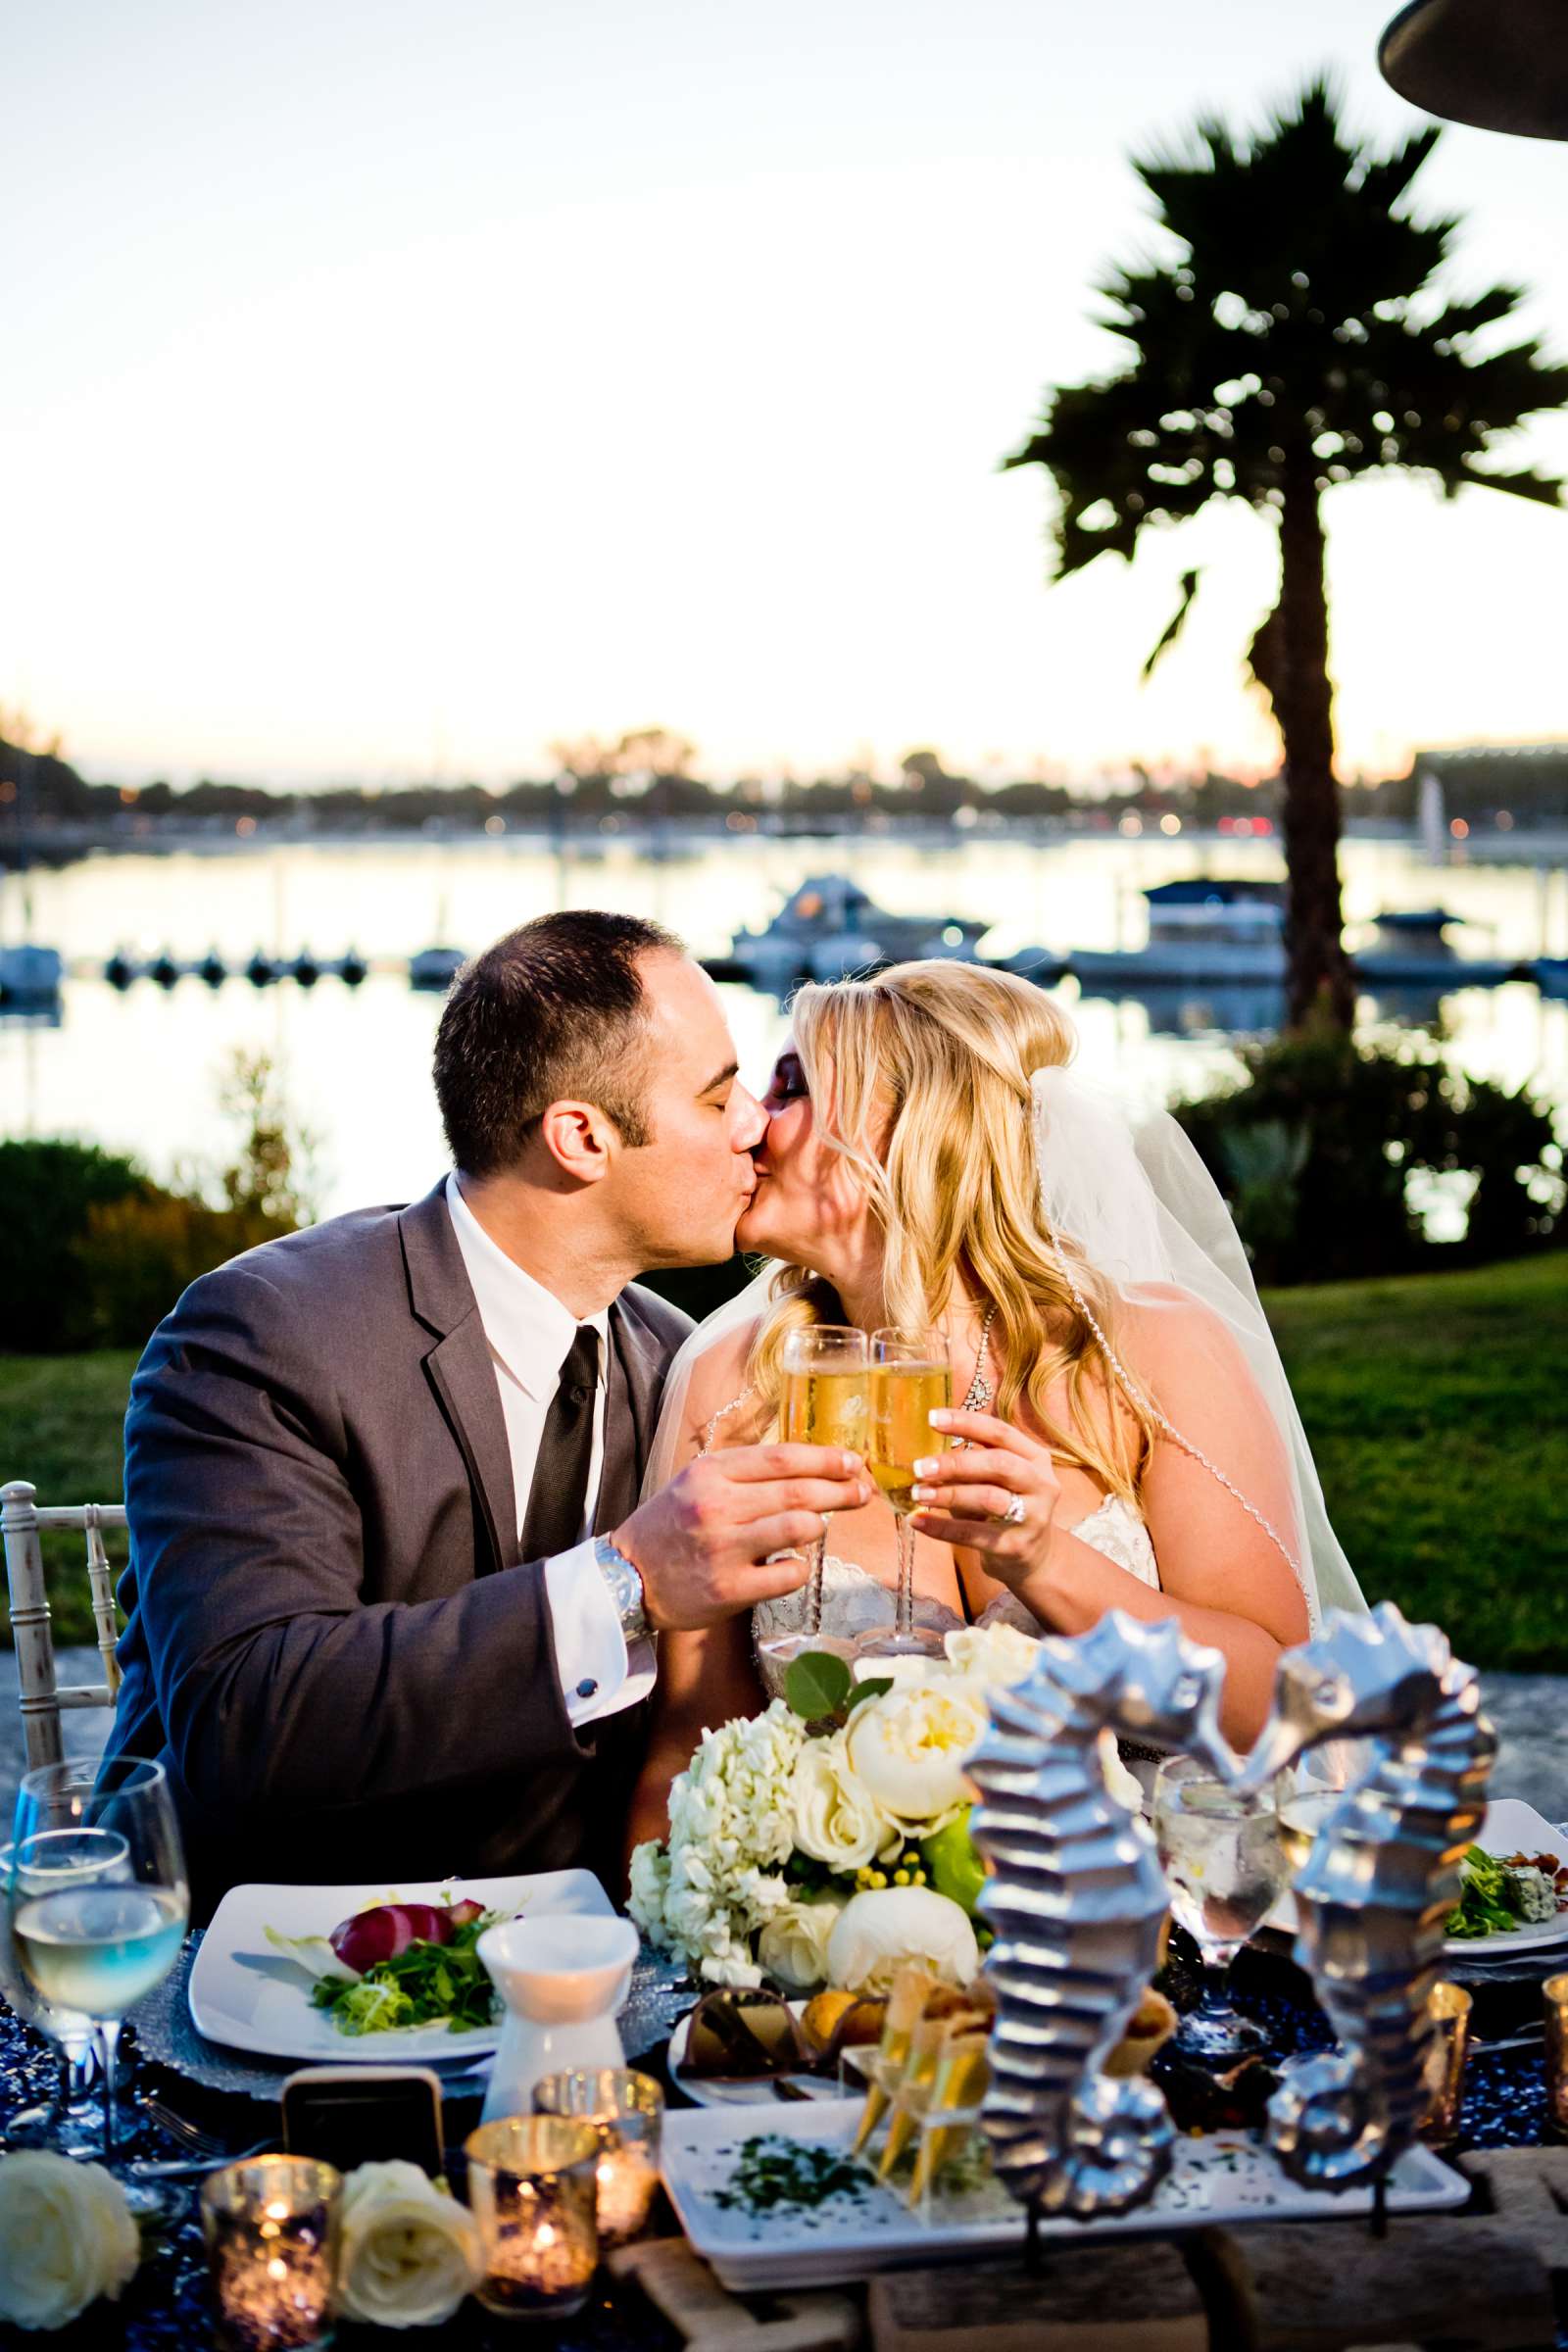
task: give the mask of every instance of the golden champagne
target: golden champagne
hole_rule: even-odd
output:
[[[841,1447],[859,1453],[864,1451],[866,1437],[866,1372],[862,1366],[846,1371],[810,1368],[791,1371],[785,1381],[782,1435],[784,1442]]]
[[[1340,1801],[1341,1791],[1329,1790],[1296,1795],[1285,1800],[1280,1809],[1279,1823],[1281,1841],[1288,1856],[1293,1879],[1304,1868],[1316,1838],[1329,1814]]]
[[[915,1508],[911,1495],[915,1461],[945,1448],[951,1442],[948,1436],[931,1428],[929,1414],[952,1405],[952,1377],[948,1363],[895,1361],[870,1367],[870,1426],[867,1467],[896,1514],[904,1515]]]

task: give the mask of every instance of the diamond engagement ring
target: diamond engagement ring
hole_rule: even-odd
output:
[[[1003,1524],[1010,1526],[1018,1526],[1024,1523],[1026,1515],[1024,1499],[1021,1495],[1013,1495],[1009,1500],[1005,1509],[1002,1516]]]

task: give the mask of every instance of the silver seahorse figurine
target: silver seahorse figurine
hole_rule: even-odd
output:
[[[1410,1626],[1391,1602],[1362,1617],[1332,1611],[1321,1636],[1281,1658],[1271,1715],[1244,1769],[1241,1786],[1258,1788],[1307,1749],[1331,1739],[1367,1738],[1374,1750],[1367,1770],[1329,1814],[1294,1886],[1300,1923],[1296,1955],[1309,1973],[1341,2045],[1336,2051],[1289,2062],[1269,2110],[1269,2142],[1292,2178],[1310,2185],[1341,2189],[1382,2176],[1415,2136],[1431,2095],[1428,2068],[1435,2029],[1427,2013],[1448,1914],[1459,1896],[1461,1859],[1480,1830],[1496,1738],[1480,1707],[1478,1680],[1435,1626]]]
[[[1154,1972],[1168,1892],[1151,1830],[1108,1786],[1099,1747],[1105,1731],[1185,1749],[1231,1778],[1240,1767],[1216,1727],[1224,1661],[1219,1652],[1187,1642],[1173,1620],[1152,1625],[1113,1611],[1081,1639],[1045,1639],[1027,1681],[991,1698],[992,1729],[965,1768],[982,1794],[970,1830],[994,1871],[978,1901],[996,1936],[984,1971],[1000,1996],[991,2048],[992,2082],[981,2111],[998,2174],[1015,2197],[1043,2214],[1103,2215],[1133,2208],[1152,2193],[1172,2161],[1173,2130],[1161,2092],[1143,2079],[1113,2080],[1100,2072]]]

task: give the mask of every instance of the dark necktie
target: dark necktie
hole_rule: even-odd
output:
[[[592,1446],[600,1341],[596,1329],[580,1325],[560,1373],[558,1388],[547,1414],[529,1493],[520,1544],[521,1559],[529,1561],[551,1557],[572,1548],[580,1541]]]

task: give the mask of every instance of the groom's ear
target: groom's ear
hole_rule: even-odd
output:
[[[601,1182],[610,1172],[618,1136],[613,1123],[600,1106],[589,1102],[566,1100],[551,1103],[539,1119],[540,1144],[563,1177],[577,1185]]]

